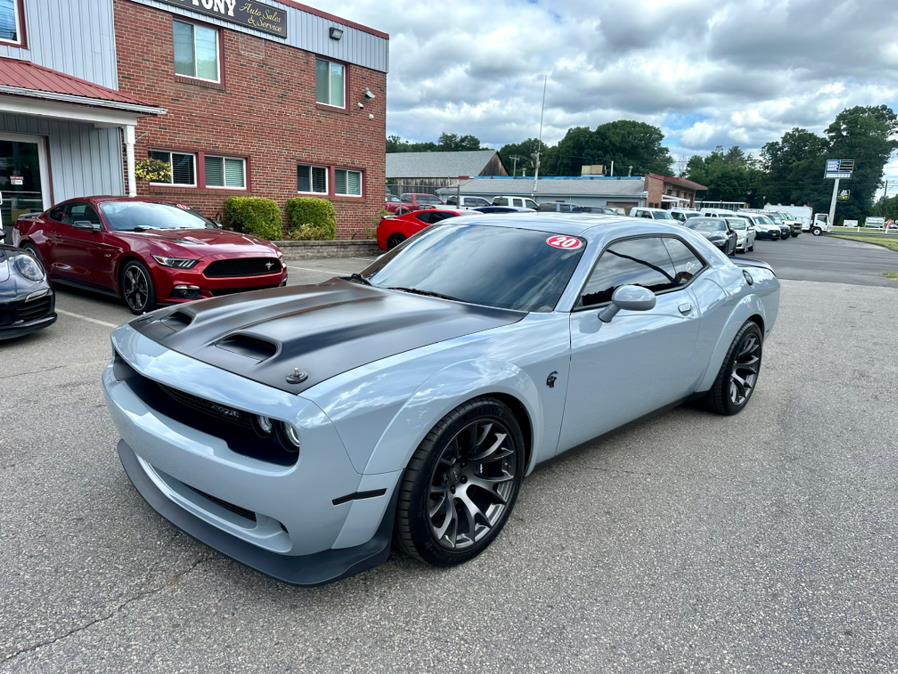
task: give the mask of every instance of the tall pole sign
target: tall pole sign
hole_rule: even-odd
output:
[[[831,159],[826,161],[825,179],[834,179],[833,190],[828,218],[828,227],[834,226],[835,222],[835,214],[836,206],[839,194],[840,179],[851,179],[854,168],[854,159]]]

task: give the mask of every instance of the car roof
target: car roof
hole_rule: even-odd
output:
[[[666,224],[642,218],[583,213],[566,214],[549,212],[536,212],[532,213],[482,214],[461,215],[445,224],[473,224],[535,230],[580,237],[590,241],[618,237],[622,235],[633,235],[657,233],[674,233],[681,232],[683,228],[681,224]]]

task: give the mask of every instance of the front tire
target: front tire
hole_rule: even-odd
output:
[[[733,340],[713,385],[705,397],[705,405],[709,410],[722,415],[733,415],[745,408],[756,387],[761,365],[763,346],[763,334],[758,325],[752,321],[748,321],[741,328]]]
[[[812,235],[816,237],[817,236],[821,236],[822,234],[822,229],[819,227],[814,227],[811,231]]]
[[[145,265],[132,259],[123,266],[120,278],[120,291],[123,300],[131,312],[137,316],[153,310],[156,306],[156,296],[151,274]]]
[[[523,436],[518,421],[507,406],[494,398],[484,397],[465,403],[451,412],[434,427],[415,451],[399,486],[396,529],[396,546],[407,555],[436,566],[451,566],[465,562],[477,556],[498,536],[508,519],[516,501],[525,470],[525,453]]]

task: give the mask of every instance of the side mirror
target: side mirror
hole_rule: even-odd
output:
[[[602,322],[609,323],[620,310],[637,311],[647,311],[653,309],[656,303],[656,296],[652,291],[641,286],[631,285],[625,285],[617,288],[612,295],[611,304],[602,310],[598,316]]]
[[[72,226],[76,229],[83,231],[99,232],[102,230],[102,226],[97,223],[93,223],[89,221],[74,221]]]

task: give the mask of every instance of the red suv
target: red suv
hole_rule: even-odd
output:
[[[272,244],[249,235],[221,230],[218,225],[185,206],[179,204],[120,197],[91,197],[66,201],[39,215],[22,217],[16,224],[21,247],[28,250],[42,262],[50,281],[120,296],[134,314],[140,314],[151,310],[161,303],[176,303],[248,290],[286,285],[287,273],[280,250]]]

